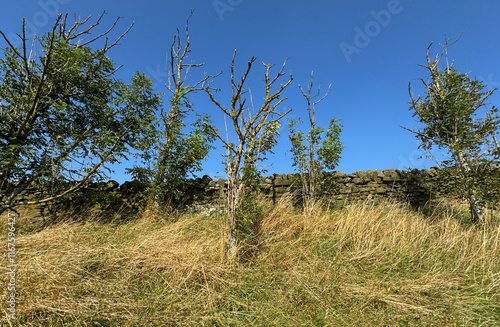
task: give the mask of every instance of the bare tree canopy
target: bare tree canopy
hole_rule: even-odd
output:
[[[254,110],[246,105],[245,89],[248,76],[256,59],[253,57],[248,61],[246,69],[239,81],[235,81],[234,69],[236,54],[235,50],[231,63],[231,97],[228,108],[222,105],[214,96],[211,88],[206,90],[212,102],[223,112],[230,122],[231,128],[236,134],[237,141],[235,144],[219,133],[217,128],[209,126],[217,137],[224,145],[227,150],[226,172],[228,177],[228,203],[227,212],[228,238],[226,250],[226,255],[229,260],[236,258],[238,241],[236,230],[238,224],[236,215],[241,206],[245,184],[242,177],[247,172],[253,172],[257,169],[256,165],[261,155],[270,149],[276,142],[277,130],[279,126],[279,122],[290,110],[280,112],[276,109],[286,98],[281,97],[282,92],[289,86],[293,79],[292,75],[274,91],[272,91],[279,79],[285,75],[284,71],[286,60],[276,75],[272,76],[270,74],[274,65],[263,64],[266,69],[264,80],[265,94],[262,105]]]

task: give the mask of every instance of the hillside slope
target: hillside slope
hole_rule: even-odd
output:
[[[499,226],[472,227],[461,224],[454,218],[455,213],[452,209],[440,211],[431,219],[395,203],[351,205],[340,210],[328,210],[317,207],[310,215],[305,215],[288,204],[286,200],[273,207],[266,208],[259,235],[259,244],[235,265],[225,264],[223,256],[224,238],[224,218],[221,214],[173,216],[164,213],[147,211],[141,218],[122,224],[90,222],[86,223],[61,223],[36,232],[22,226],[31,222],[22,215],[18,218],[17,253],[17,320],[8,322],[4,308],[1,326],[309,326],[500,326],[500,230]],[[3,218],[1,226],[1,244],[6,244],[6,222]],[[6,290],[7,276],[3,273],[1,289]],[[5,305],[7,297],[5,290],[2,301]]]

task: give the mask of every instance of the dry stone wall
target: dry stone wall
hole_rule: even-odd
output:
[[[427,170],[415,170],[409,171],[392,169],[360,171],[350,174],[340,171],[324,173],[320,176],[320,193],[335,204],[342,205],[365,200],[369,198],[374,199],[392,198],[409,202],[416,206],[422,204],[429,199],[431,192],[438,192],[432,182],[437,175],[437,166]],[[293,174],[275,174],[261,179],[259,185],[262,193],[275,201],[280,197],[286,195],[295,195],[300,199],[300,184],[298,180],[299,175]],[[194,202],[201,201],[211,201],[224,196],[227,184],[224,179],[213,180],[206,176],[194,181],[190,196]]]
[[[321,174],[319,191],[321,196],[334,205],[339,206],[369,199],[377,200],[391,198],[404,201],[408,201],[415,206],[423,205],[432,195],[438,193],[434,183],[438,167],[425,170],[418,170],[406,171],[393,169],[360,171],[350,174],[340,171],[325,173]],[[114,181],[93,183],[86,188],[79,191],[68,200],[64,200],[67,207],[78,210],[92,208],[111,214],[116,211],[131,210],[132,212],[139,208],[145,189],[144,185],[136,181],[126,182],[120,185]],[[215,203],[223,204],[228,182],[223,179],[213,179],[208,176],[191,180],[187,195],[181,200],[182,204],[192,208],[209,208]],[[281,196],[292,195],[299,203],[300,199],[300,191],[299,174],[275,174],[259,179],[260,192],[273,201],[277,201]]]

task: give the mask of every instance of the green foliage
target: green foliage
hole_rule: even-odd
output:
[[[292,165],[298,169],[302,187],[306,185],[304,192],[306,202],[310,197],[314,197],[311,192],[315,187],[319,186],[320,182],[317,178],[324,170],[334,170],[340,159],[343,146],[340,140],[340,134],[342,130],[342,126],[338,119],[332,118],[323,139],[324,129],[320,127],[312,127],[306,136],[302,131],[296,130],[296,126],[303,121],[291,119],[289,123],[289,138],[292,144],[291,150],[293,161]]]
[[[209,152],[214,147],[210,144],[214,141],[214,136],[211,131],[205,127],[210,121],[207,115],[199,116],[196,122],[192,124],[190,133],[186,134],[183,131],[185,126],[183,122],[186,114],[173,107],[172,114],[164,121],[165,125],[165,131],[163,141],[158,150],[158,157],[155,168],[155,173],[154,182],[161,200],[169,202],[181,200],[186,191],[186,180],[196,172],[201,170],[201,162],[207,157]]]
[[[305,171],[308,165],[307,154],[306,152],[308,148],[305,144],[305,136],[303,132],[299,130],[298,132],[295,128],[298,124],[303,122],[301,119],[295,120],[292,118],[289,122],[289,131],[290,133],[289,138],[292,144],[291,150],[293,157],[293,162],[292,166],[297,167],[301,171]]]
[[[178,204],[186,193],[187,181],[196,172],[201,170],[201,163],[208,155],[209,151],[213,149],[214,133],[206,126],[211,122],[207,114],[198,115],[198,119],[190,126],[191,131],[187,132],[185,122],[188,112],[192,111],[192,104],[184,97],[180,99],[174,96],[171,100],[171,109],[166,113],[161,112],[161,129],[158,133],[157,141],[149,150],[141,154],[144,159],[153,161],[149,167],[135,167],[129,171],[135,178],[144,182],[149,181],[150,185],[147,191],[150,197],[157,203],[172,205]]]
[[[241,178],[245,188],[241,197],[241,203],[235,214],[235,223],[236,221],[235,231],[239,241],[243,241],[246,245],[255,243],[259,232],[260,222],[263,217],[263,209],[257,201],[258,194],[260,193],[259,180],[266,170],[262,168],[259,169],[259,162],[267,159],[267,153],[273,153],[272,149],[277,143],[277,139],[280,135],[279,130],[282,123],[278,120],[267,123],[259,134],[251,133],[249,138],[247,148],[244,154],[244,161]]]
[[[459,199],[466,199],[469,192],[473,191],[480,201],[489,207],[495,208],[498,207],[500,199],[500,170],[494,166],[486,164],[479,164],[472,167],[472,172],[465,176],[456,166],[451,166],[440,170],[438,176],[438,181],[440,186],[445,194],[453,196]]]
[[[170,108],[166,111],[162,110],[158,121],[158,131],[149,147],[139,155],[144,160],[145,166],[137,166],[128,171],[137,179],[150,184],[147,190],[149,199],[156,205],[163,204],[175,207],[181,204],[188,188],[187,181],[196,172],[201,171],[201,163],[213,148],[212,144],[216,136],[216,130],[210,129],[211,122],[207,114],[198,115],[198,119],[190,126],[190,132],[186,131],[188,127],[185,122],[189,113],[193,111],[193,105],[189,99],[189,94],[204,90],[210,85],[212,76],[207,76],[196,83],[188,85],[186,82],[188,70],[193,67],[201,67],[203,64],[185,64],[186,55],[190,52],[189,47],[188,21],[193,13],[192,11],[186,24],[186,43],[182,45],[179,31],[174,37],[174,41],[169,51],[170,59],[170,66],[168,90],[172,93],[170,100]]]
[[[341,153],[343,149],[343,146],[340,140],[340,134],[342,130],[342,125],[340,124],[340,120],[333,118],[335,119],[331,119],[329,127],[328,127],[322,147],[318,149],[318,156],[320,161],[323,165],[325,169],[330,170],[334,170],[338,164],[341,157]]]
[[[111,47],[107,44],[100,48],[91,48],[91,42],[73,41],[80,36],[76,29],[66,30],[66,20],[59,16],[51,33],[33,40],[33,44],[37,43],[38,51],[30,52],[25,41],[21,50],[9,45],[4,51],[0,63],[0,203],[2,210],[26,203],[20,194],[28,188],[37,195],[31,198],[31,202],[46,201],[74,190],[86,180],[104,178],[106,165],[127,157],[132,149],[141,149],[151,135],[153,116],[161,101],[152,91],[152,82],[137,72],[129,85],[115,78],[116,66],[106,54]],[[62,190],[46,185],[61,182],[74,182],[69,189]]]
[[[260,223],[263,217],[263,209],[258,203],[256,197],[256,193],[249,190],[245,190],[242,197],[242,201],[241,205],[236,212],[236,233],[239,240],[244,242],[248,244],[251,244],[255,242],[258,236]]]
[[[492,133],[496,132],[498,121],[498,111],[494,106],[489,112],[491,117],[479,118],[485,111],[479,111],[485,105],[485,101],[492,92],[483,92],[484,84],[480,81],[472,80],[468,74],[462,74],[452,67],[439,71],[438,62],[434,62],[431,70],[430,79],[432,84],[424,98],[420,97],[413,103],[411,108],[414,112],[413,117],[417,116],[421,123],[425,124],[421,132],[416,136],[421,142],[421,148],[429,150],[436,146],[443,150],[453,158],[457,158],[466,152],[468,156],[480,159],[499,154],[499,149],[491,149],[482,154],[484,148],[489,145]],[[448,166],[453,165],[452,161],[444,162]]]
[[[260,167],[258,163],[267,160],[267,154],[273,154],[272,148],[277,144],[277,139],[280,135],[279,130],[281,127],[281,122],[278,120],[270,122],[264,126],[263,130],[258,134],[252,131],[249,136],[245,153],[244,152],[243,160],[242,179],[247,189],[253,192],[258,192],[258,180],[267,170]]]
[[[315,100],[320,94],[319,87],[316,94],[312,95],[313,79],[313,72],[311,72],[310,81],[306,92],[299,84],[299,88],[307,102],[307,109],[310,127],[309,132],[306,134],[294,128],[303,121],[299,120],[297,121],[291,120],[289,123],[289,129],[290,133],[289,138],[292,144],[291,150],[293,158],[293,166],[297,167],[299,172],[300,184],[302,188],[302,197],[303,205],[309,209],[312,209],[319,189],[322,188],[326,191],[324,186],[331,185],[330,181],[321,184],[322,171],[335,169],[341,157],[343,146],[340,140],[340,134],[342,130],[342,126],[339,120],[334,118],[331,119],[325,136],[325,140],[321,143],[325,129],[316,125],[315,118],[316,105],[326,98],[330,91],[330,87],[324,96],[315,102]]]
[[[429,81],[423,83],[426,89],[426,95],[415,99],[410,91],[411,101],[410,110],[414,111],[413,115],[423,124],[423,129],[416,131],[411,130],[420,142],[420,147],[432,154],[436,149],[440,151],[442,167],[454,169],[442,170],[440,178],[447,190],[459,198],[467,200],[470,205],[472,215],[476,221],[482,223],[484,219],[482,213],[484,205],[498,203],[498,192],[492,191],[500,188],[500,180],[498,172],[498,167],[500,152],[496,137],[500,119],[497,108],[487,109],[486,100],[493,94],[494,90],[484,92],[485,86],[481,81],[472,80],[468,74],[461,74],[454,68],[452,63],[441,69],[439,65],[440,56],[432,60],[427,53],[428,66],[423,66],[429,71]],[[447,54],[448,43],[445,43],[442,56]]]
[[[426,171],[421,170],[417,169],[413,169],[409,171],[408,170],[405,183],[406,189],[407,194],[413,193],[414,194],[417,192],[421,194],[418,197],[408,198],[410,205],[414,208],[425,208],[426,204],[429,208],[431,201],[437,197],[438,192],[443,191],[443,186],[439,179],[432,176]],[[436,174],[440,174],[441,172],[437,170]]]

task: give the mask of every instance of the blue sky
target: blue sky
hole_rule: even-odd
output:
[[[399,126],[418,127],[409,109],[408,83],[415,83],[415,91],[419,90],[417,78],[426,77],[426,71],[417,65],[425,63],[425,48],[434,41],[434,54],[445,38],[464,33],[460,42],[450,48],[449,54],[458,69],[484,81],[488,88],[500,87],[500,3],[496,0],[384,0],[330,1],[278,0],[274,1],[250,0],[116,1],[106,0],[45,0],[23,2],[4,1],[0,15],[0,29],[8,34],[20,33],[22,17],[28,20],[28,33],[43,33],[50,28],[57,12],[85,17],[92,14],[96,17],[105,9],[107,13],[102,25],[109,26],[118,15],[123,17],[115,31],[123,31],[134,21],[135,27],[109,55],[118,64],[124,64],[118,76],[128,82],[134,71],[142,71],[155,80],[155,92],[166,92],[166,52],[178,27],[182,31],[191,9],[196,11],[190,22],[191,60],[205,64],[202,70],[192,72],[193,83],[205,71],[210,74],[224,72],[213,84],[223,89],[216,98],[223,104],[228,104],[229,68],[233,51],[237,48],[236,74],[241,73],[252,56],[257,58],[249,83],[256,107],[260,104],[264,71],[260,63],[276,64],[277,70],[288,57],[286,71],[292,71],[295,80],[283,95],[288,98],[279,109],[292,109],[290,116],[306,118],[306,104],[297,85],[307,85],[310,73],[314,71],[314,83],[324,91],[332,84],[331,94],[317,107],[317,122],[325,128],[331,117],[339,118],[344,127],[341,139],[345,147],[337,170],[349,172],[373,169],[429,168],[433,161],[416,159],[422,154],[413,135]],[[293,172],[287,128],[282,128],[280,143],[267,164],[270,173]],[[196,111],[209,113],[220,128],[224,128],[223,114],[202,93],[192,98]],[[217,143],[218,150],[212,152],[200,175],[223,176],[221,143]],[[123,181],[130,178],[122,170],[133,163],[127,162],[115,167],[114,180]],[[490,99],[490,105],[500,105],[499,92]]]

